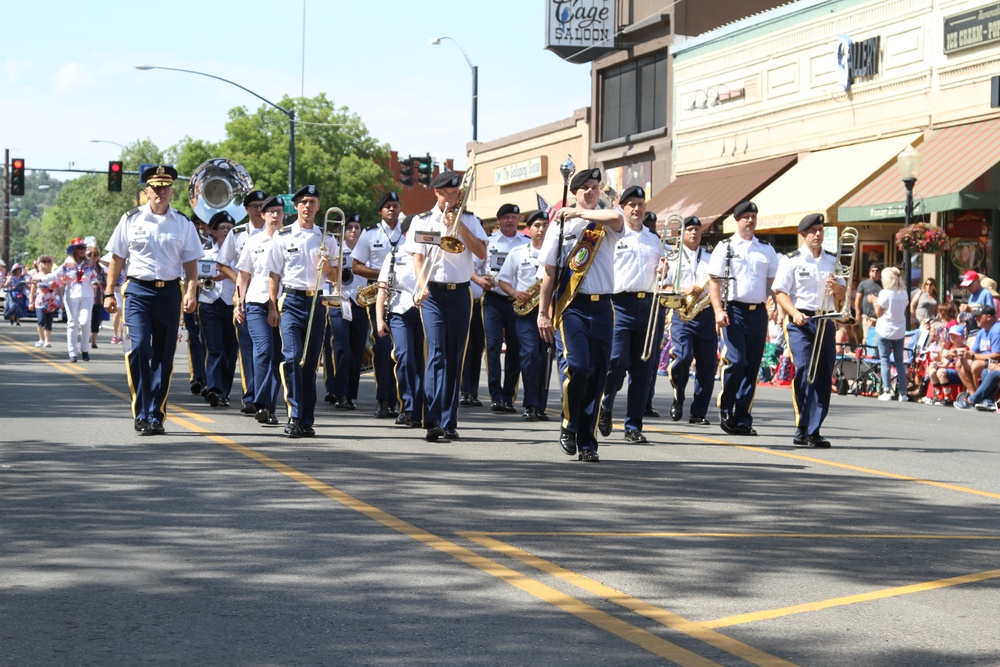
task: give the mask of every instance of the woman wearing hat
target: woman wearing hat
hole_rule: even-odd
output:
[[[94,295],[93,280],[95,275],[93,267],[86,257],[86,244],[81,236],[72,240],[67,248],[67,258],[57,271],[64,286],[64,305],[67,316],[67,336],[68,354],[70,361],[75,363],[81,355],[85,362],[90,360],[88,344],[90,319],[93,308]]]
[[[20,326],[20,319],[26,315],[28,301],[27,296],[27,282],[22,264],[16,263],[11,268],[10,273],[3,282],[3,287],[6,291],[4,318],[10,321],[11,326]]]
[[[36,313],[39,339],[34,346],[38,347],[51,347],[51,340],[52,324],[56,313],[61,305],[61,280],[59,274],[53,271],[54,260],[51,256],[43,255],[38,259],[39,269],[32,278],[29,302],[29,308]]]

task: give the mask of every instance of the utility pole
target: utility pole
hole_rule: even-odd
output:
[[[2,226],[2,240],[0,240],[0,255],[8,267],[12,266],[9,255],[10,247],[10,181],[9,166],[10,162],[9,153],[9,149],[5,149],[4,169],[3,178],[3,203]]]

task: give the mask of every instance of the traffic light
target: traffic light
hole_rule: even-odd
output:
[[[10,181],[10,194],[18,196],[24,195],[25,189],[25,173],[24,160],[16,158],[11,160]]]
[[[413,183],[413,170],[412,166],[414,161],[412,157],[409,157],[403,160],[400,160],[400,176],[399,181],[401,185],[408,187],[412,187]]]
[[[418,169],[419,174],[418,178],[418,182],[426,188],[430,189],[431,183],[431,178],[433,170],[433,162],[431,157],[429,154],[424,157],[420,158],[420,163]]]
[[[121,161],[110,161],[108,169],[108,180],[107,187],[109,192],[122,192],[122,178],[123,174]]]

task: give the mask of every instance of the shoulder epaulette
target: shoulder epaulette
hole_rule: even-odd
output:
[[[757,240],[762,244],[766,245],[770,245],[768,241],[764,239],[758,238]]]
[[[834,253],[830,251],[826,250],[824,250],[825,254],[829,255],[833,257],[837,257],[838,256]]]
[[[278,232],[278,233],[283,235],[286,234],[290,233],[292,230],[292,225],[286,225],[281,228]]]
[[[799,249],[797,249],[787,253],[786,254],[787,257],[792,258],[798,255],[799,253]]]
[[[424,213],[418,215],[417,217],[421,219],[424,219],[432,215],[433,211],[433,209],[429,210]]]
[[[140,207],[135,207],[126,212],[126,217],[129,218],[133,217],[140,212]]]
[[[231,231],[234,236],[243,232],[247,231],[247,226],[248,225],[244,224],[233,228]]]

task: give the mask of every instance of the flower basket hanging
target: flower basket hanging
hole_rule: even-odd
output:
[[[942,254],[950,249],[950,240],[942,228],[929,225],[928,223],[917,223],[902,228],[896,235],[895,239],[897,248],[901,251],[908,250],[912,253]]]

